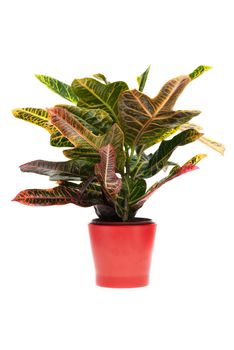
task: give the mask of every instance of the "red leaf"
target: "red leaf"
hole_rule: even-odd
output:
[[[186,173],[194,170],[199,169],[196,165],[199,161],[205,157],[207,155],[202,154],[198,154],[191,159],[182,166],[181,167],[175,166],[171,171],[168,176],[164,178],[160,181],[156,183],[148,190],[144,196],[142,196],[140,200],[139,200],[135,203],[133,203],[132,207],[134,210],[138,210],[145,202],[148,198],[150,198],[153,193],[160,187],[167,182],[177,177]]]
[[[108,146],[101,147],[99,153],[100,153],[101,161],[97,164],[95,166],[95,173],[98,177],[100,181],[100,182],[106,191],[110,196],[111,197],[116,197],[116,196],[120,190],[122,185],[122,182],[120,178],[118,178],[115,172],[116,164],[116,155],[114,147],[110,144],[106,145]]]

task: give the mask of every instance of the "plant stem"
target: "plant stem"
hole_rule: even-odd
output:
[[[123,221],[127,221],[129,217],[129,191],[130,193],[129,184],[129,176],[130,178],[129,174],[126,174],[124,178],[124,185],[125,183],[124,189],[125,187],[124,196],[124,200],[123,217]]]
[[[124,174],[128,174],[130,169],[128,168],[130,168],[129,165],[129,148],[126,144],[125,146],[125,150],[126,158],[126,164],[125,169],[126,167],[126,173]]]
[[[128,145],[125,144],[126,164],[125,168],[125,172],[122,177],[122,179],[124,184],[123,191],[123,208],[122,206],[123,212],[122,219],[123,221],[127,221],[129,217],[129,191],[130,193],[129,186],[129,180],[131,176],[130,173],[130,166],[131,160],[134,154],[134,148],[132,148],[130,149]]]
[[[144,151],[144,146],[142,146],[139,153],[135,164],[134,165],[133,169],[132,169],[131,173],[135,173],[134,172],[138,165],[141,159],[143,151]],[[137,171],[133,176],[134,179],[135,177],[137,173]]]

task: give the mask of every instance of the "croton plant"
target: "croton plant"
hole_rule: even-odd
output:
[[[131,90],[125,82],[121,81],[110,83],[103,74],[96,74],[91,78],[75,79],[70,86],[56,79],[42,75],[35,75],[39,80],[52,90],[69,101],[69,104],[61,104],[49,109],[29,108],[19,108],[13,110],[13,116],[43,127],[50,133],[50,145],[65,148],[62,153],[70,160],[58,162],[54,162],[43,160],[36,160],[20,166],[21,171],[34,173],[49,176],[50,180],[57,182],[57,186],[49,189],[28,189],[20,192],[13,200],[27,205],[38,206],[60,205],[72,203],[82,207],[94,206],[97,216],[104,221],[129,221],[135,216],[137,211],[154,192],[165,183],[185,173],[197,169],[196,164],[206,155],[197,154],[181,166],[171,160],[172,154],[178,146],[182,146],[198,140],[222,153],[224,149],[222,145],[204,136],[200,131],[201,127],[189,123],[192,118],[200,114],[198,110],[173,110],[177,99],[187,85],[211,67],[205,66],[200,66],[190,74],[179,76],[168,81],[153,99],[142,92],[149,72],[149,68],[137,78],[138,88]],[[148,188],[146,180],[162,171],[162,178]]]

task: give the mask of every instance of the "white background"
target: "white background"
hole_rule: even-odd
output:
[[[1,132],[0,247],[0,350],[73,350],[78,349],[115,350],[120,349],[179,350],[234,350],[234,290],[233,168],[233,14],[230,1],[148,1],[47,1],[9,1],[1,2],[0,20],[1,46],[1,95],[0,128]],[[64,101],[47,89],[33,77],[35,73],[50,75],[69,83],[76,77],[84,77],[100,72],[105,74],[109,80],[126,80],[131,88],[136,87],[135,76],[141,73],[151,62],[152,68],[145,92],[153,97],[163,83],[174,76],[189,73],[200,64],[211,65],[215,68],[190,84],[177,104],[177,108],[200,109],[204,112],[196,120],[204,126],[206,134],[224,143],[227,150],[224,158],[198,142],[176,152],[173,160],[183,162],[198,152],[207,152],[209,156],[200,163],[200,170],[183,176],[165,185],[145,205],[139,215],[154,218],[158,225],[149,287],[132,290],[115,290],[96,287],[94,283],[94,271],[86,225],[94,216],[93,209],[84,209],[70,205],[62,207],[40,208],[27,207],[10,201],[19,191],[26,188],[50,186],[48,179],[37,175],[20,173],[18,165],[36,159],[63,160],[62,151],[48,146],[49,136],[45,130],[13,118],[10,110],[17,107],[49,107]]]

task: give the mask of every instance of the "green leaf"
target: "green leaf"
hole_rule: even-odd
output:
[[[83,182],[80,186],[81,186],[81,191],[80,202],[82,205],[83,206],[91,206],[100,205],[104,203],[102,190],[100,184],[94,181],[95,182],[91,182],[87,187]],[[83,190],[82,188],[83,186]]]
[[[99,81],[106,83],[104,84],[109,84],[109,82],[108,82],[106,77],[104,77],[106,76],[100,73],[96,73],[98,74],[94,74],[93,77],[98,80],[101,80]]]
[[[150,198],[153,193],[160,187],[167,182],[179,176],[191,171],[198,169],[197,165],[196,164],[207,155],[203,154],[198,154],[185,163],[182,167],[178,166],[173,167],[168,176],[157,182],[150,187],[147,192],[136,201],[134,201],[130,202],[131,207],[132,205],[133,210],[137,210],[142,207],[142,206],[148,198]]]
[[[56,181],[62,180],[79,181],[88,178],[94,171],[94,167],[95,161],[91,160],[83,159],[75,160],[61,162],[54,162],[42,160],[37,160],[24,164],[19,167],[22,172],[30,172],[42,175],[50,176],[50,179]]]
[[[48,110],[50,117],[51,122],[75,147],[80,148],[92,148],[98,152],[101,147],[111,143],[115,149],[117,156],[117,165],[118,171],[123,172],[125,161],[125,154],[123,149],[124,143],[124,139],[123,132],[117,124],[113,124],[109,131],[105,134],[98,137],[80,123],[75,115],[71,113],[67,110],[61,107],[55,107]]]
[[[128,90],[122,94],[119,100],[119,109],[122,128],[124,131],[127,144],[134,148],[138,145],[145,145],[146,149],[159,136],[171,129],[175,128],[185,123],[195,116],[199,115],[201,111],[169,111],[163,112],[159,106],[154,104],[153,100],[137,90]]]
[[[77,97],[72,90],[70,86],[54,78],[48,76],[42,75],[37,75],[39,74],[35,75],[37,79],[47,86],[49,89],[58,94],[64,98],[75,104],[79,103],[78,102],[78,98]]]
[[[121,188],[122,184],[122,182],[120,178],[118,178],[115,172],[116,168],[116,155],[114,147],[110,144],[107,145],[102,147],[101,147],[99,151],[100,157],[101,158],[100,162],[95,165],[95,173],[97,176],[102,186],[104,191],[107,193],[110,198],[115,199]]]
[[[45,129],[51,133],[53,133],[57,131],[57,130],[50,122],[48,118],[49,116],[46,110],[42,109],[34,108],[18,108],[13,110],[12,111],[13,115],[17,118],[24,120],[37,125]]]
[[[147,185],[145,180],[143,179],[135,179],[129,178],[128,182],[129,192],[129,201],[135,201],[143,195],[146,191]]]
[[[135,216],[136,212],[130,205],[129,207],[129,202],[136,201],[142,196],[145,194],[146,188],[147,187],[146,183],[144,179],[136,179],[124,177],[123,180],[122,187],[120,192],[118,195],[117,200],[115,203],[115,208],[116,212],[120,218],[124,221],[126,221]]]
[[[209,66],[200,65],[200,66],[196,68],[193,72],[189,74],[189,76],[191,79],[192,80],[193,80],[198,77],[206,71],[212,69],[212,68],[213,67]]]
[[[130,173],[133,178],[136,179],[139,177],[139,173],[144,173],[148,166],[150,158],[152,157],[152,153],[148,154],[147,154],[143,152],[142,154],[136,155],[133,156],[130,163]],[[140,160],[139,158],[140,156]]]
[[[166,139],[174,134],[178,131],[180,130],[180,126],[178,126],[176,127],[171,129],[165,130],[167,131],[162,130],[161,133],[158,134],[157,137],[147,144],[147,147],[150,147]]]
[[[144,89],[148,76],[150,69],[151,66],[149,65],[148,67],[141,75],[137,77],[137,81],[139,86],[138,90],[142,92]]]
[[[127,83],[121,81],[107,84],[103,84],[95,79],[89,78],[85,78],[83,79],[75,79],[72,84],[72,88],[74,92],[77,96],[79,100],[79,106],[91,109],[102,109],[106,111],[111,117],[116,123],[118,120],[118,109],[117,102],[120,94],[124,91],[128,89]]]
[[[178,146],[183,146],[189,143],[193,142],[202,136],[202,134],[193,129],[189,129],[182,132],[175,136],[171,139],[166,141],[162,141],[158,149],[151,157],[148,162],[148,166],[143,170],[145,171],[138,172],[138,176],[141,176],[147,178],[153,176],[163,169],[167,163],[170,157],[175,150]]]
[[[178,163],[173,162],[171,161],[167,161],[164,167],[163,166],[163,171],[166,172],[170,166],[174,166],[172,167],[176,166],[179,166]]]

